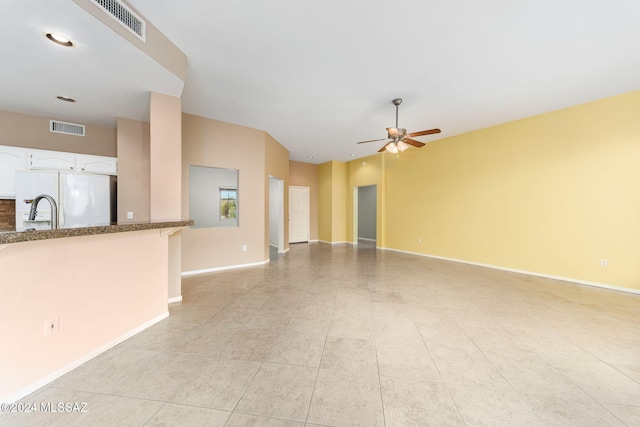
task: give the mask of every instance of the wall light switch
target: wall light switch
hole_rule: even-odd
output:
[[[127,219],[133,219],[133,213],[132,211],[128,211],[127,214]]]
[[[242,245],[242,251],[245,252],[247,251],[247,245],[245,244],[246,245]]]

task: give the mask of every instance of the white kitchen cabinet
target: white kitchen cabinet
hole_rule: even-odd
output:
[[[76,154],[70,153],[52,151],[38,150],[29,151],[29,169],[38,169],[57,170],[76,171]]]
[[[0,199],[15,199],[15,170],[23,170],[27,168],[27,153],[25,149],[4,146],[0,146]]]
[[[112,157],[89,155],[77,155],[76,164],[79,171],[89,173],[112,175],[117,175],[118,167],[117,158]]]

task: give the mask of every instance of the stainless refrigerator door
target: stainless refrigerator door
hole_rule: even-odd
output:
[[[77,173],[60,173],[60,228],[66,228],[101,225],[109,225],[111,221],[111,196],[110,177],[106,175],[96,175]]]

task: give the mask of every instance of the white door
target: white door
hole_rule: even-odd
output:
[[[289,243],[305,242],[309,241],[309,188],[305,187],[289,186]]]

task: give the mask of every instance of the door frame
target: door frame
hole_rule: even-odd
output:
[[[310,214],[311,216],[310,207],[310,187],[305,186],[301,186],[289,185],[289,211],[288,215],[289,223],[289,237],[290,243],[296,243],[309,242],[310,238]],[[291,202],[291,196],[290,198],[292,188],[295,189],[304,189],[306,192],[306,202],[307,206],[306,211],[307,211],[306,222],[306,240],[294,242],[290,240],[292,236],[291,229],[291,209],[293,204]]]

